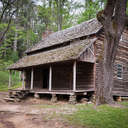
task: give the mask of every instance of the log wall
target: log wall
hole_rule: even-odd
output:
[[[38,68],[34,69],[34,72],[33,77],[34,75],[33,80],[34,78],[33,85],[33,89],[42,89],[43,87],[43,70],[41,69],[36,69]]]
[[[118,95],[125,96],[127,95],[128,97],[128,32],[126,29],[123,33],[122,38],[120,41],[119,47],[117,53],[115,65],[113,69],[114,71],[114,83],[113,94]],[[103,32],[98,35],[98,39],[95,43],[96,59],[97,57],[96,66],[96,84],[98,84],[98,80],[100,80],[100,78],[98,78],[99,70],[99,68],[103,68],[99,66],[98,60],[101,56],[103,53],[103,48],[104,36]],[[119,79],[117,76],[117,64],[121,64],[123,66],[122,79]],[[102,78],[101,79],[102,81]]]
[[[25,87],[26,89],[30,89],[31,81],[31,71],[30,70],[26,70],[25,73],[26,77],[25,78]]]
[[[77,90],[84,90],[94,88],[94,74],[93,76],[94,70],[94,64],[92,63],[83,62],[79,62],[78,64],[77,62],[77,71],[76,75],[77,73],[76,82],[76,86]]]
[[[43,85],[44,87],[43,82],[43,70],[44,72],[45,68],[40,67],[42,68],[34,68],[33,79],[33,89],[43,89]],[[27,70],[26,71],[26,77],[25,82],[26,84],[25,83],[26,89],[30,89],[31,87],[31,69]],[[45,69],[50,70],[48,68]]]
[[[63,64],[57,64],[52,66],[52,89],[55,90],[72,90],[73,88],[73,63],[67,63]]]

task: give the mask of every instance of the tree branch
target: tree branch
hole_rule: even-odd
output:
[[[0,23],[1,23],[5,12],[9,6],[9,4],[8,2],[2,12],[1,16],[0,17]]]
[[[8,1],[4,1],[4,2],[2,0],[3,5],[4,3],[5,2],[6,4],[6,6],[4,8],[0,17],[0,23],[1,23],[5,12],[6,12],[7,9],[11,8],[11,6],[18,0],[14,0],[12,1],[8,0]]]
[[[6,29],[3,33],[1,37],[0,38],[0,47],[1,45],[5,35],[9,29],[12,19],[12,18],[14,14],[17,10],[17,9],[13,11],[10,17],[7,28]]]

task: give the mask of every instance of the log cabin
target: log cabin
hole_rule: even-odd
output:
[[[104,31],[102,25],[95,19],[91,19],[91,20],[84,22],[80,24],[64,30],[52,33],[35,45],[30,48],[26,51],[26,55],[8,68],[10,72],[13,70],[17,70],[22,72],[22,90],[28,90],[32,93],[39,94],[50,94],[54,97],[57,95],[69,95],[69,100],[74,101],[77,95],[86,95],[91,92],[95,92],[95,87],[99,80],[98,75],[99,71],[98,58],[103,53],[102,49],[104,41]],[[113,67],[114,71],[114,81],[113,96],[128,96],[128,30],[126,27],[121,37],[116,58],[115,66]],[[9,86],[11,86],[10,83],[12,82],[9,82]]]

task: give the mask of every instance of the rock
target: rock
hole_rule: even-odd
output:
[[[83,98],[79,101],[82,103],[87,103],[88,101],[88,99],[87,98]]]
[[[69,102],[71,104],[76,104],[77,103],[76,99],[76,95],[74,94],[75,95],[70,95]]]
[[[20,102],[22,101],[18,98],[16,98],[15,100],[16,102]]]
[[[40,97],[38,93],[35,93],[34,96],[35,98],[40,99]]]
[[[89,101],[91,101],[93,103],[97,102],[96,101],[96,95],[94,94],[90,97]]]
[[[57,98],[56,94],[52,94],[51,102],[56,103],[57,102]]]
[[[91,104],[93,103],[90,101],[86,103]]]
[[[15,102],[15,99],[11,98],[5,98],[3,99],[7,102]]]

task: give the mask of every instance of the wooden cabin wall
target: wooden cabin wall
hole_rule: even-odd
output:
[[[72,90],[73,86],[73,64],[66,63],[64,64],[57,64],[52,66],[52,89],[55,90]]]
[[[101,85],[102,83],[103,85],[102,81],[103,83],[103,76],[102,76],[100,71],[104,72],[103,71],[103,69],[99,63],[98,59],[99,60],[101,56],[102,54],[103,56],[103,49],[104,35],[103,33],[99,33],[101,34],[97,36],[98,39],[96,41],[94,45],[95,52],[94,52],[96,60],[95,61],[95,86],[98,87],[99,85],[98,86],[100,80]]]
[[[43,73],[42,68],[34,68],[34,76],[33,74],[34,78],[33,87],[35,89],[42,89],[43,87]]]
[[[113,94],[116,95],[126,96],[126,95],[128,96],[128,69],[128,32],[126,29],[123,33],[122,38],[122,40],[120,40],[119,48],[118,49],[115,63],[114,70],[114,83]],[[102,51],[103,49],[103,45],[102,45],[104,41],[104,34],[102,33],[98,36],[98,40],[95,43],[95,52],[96,50],[95,54],[97,59],[98,60],[103,53]],[[122,71],[123,78],[121,79],[120,80],[117,76],[117,66],[115,65],[119,64],[123,65],[123,73]],[[102,68],[99,65],[98,61],[97,60],[96,63],[96,84],[98,84],[98,80],[102,79],[104,78],[98,78],[99,74],[99,68]]]
[[[94,77],[93,72],[94,74],[93,70],[94,72],[94,64],[92,63],[83,62],[79,62],[78,64],[77,62],[77,75],[76,79],[77,77],[76,82],[76,86],[77,90],[82,90],[94,88]]]
[[[113,91],[115,95],[117,92],[119,95],[128,96],[128,31],[125,30],[122,36],[122,38],[120,42],[119,48],[117,52],[116,60],[115,65],[114,80],[115,84],[114,82],[114,87]],[[117,64],[121,64],[123,66],[122,79],[117,78]]]
[[[93,53],[91,53],[90,49],[92,50],[92,52],[94,52],[94,48],[93,48],[94,45],[91,46],[90,49],[88,48],[80,55],[79,59],[80,61],[84,61],[84,62],[92,62],[93,63],[95,62],[95,56],[93,55]],[[91,48],[92,48],[92,49]]]
[[[33,89],[48,89],[49,87],[49,67],[42,67],[38,68],[40,67],[37,67],[33,68],[33,72],[34,73],[33,76]],[[31,87],[31,71],[32,69],[29,69],[25,70],[26,74],[25,72],[26,76],[25,83],[26,89],[30,89]],[[45,78],[45,83],[47,79],[47,85],[44,85],[44,80]],[[46,73],[47,70],[47,75]],[[48,87],[43,87],[46,86]]]
[[[25,87],[26,89],[30,89],[31,83],[31,70],[26,70],[25,73],[26,77],[25,75]]]

